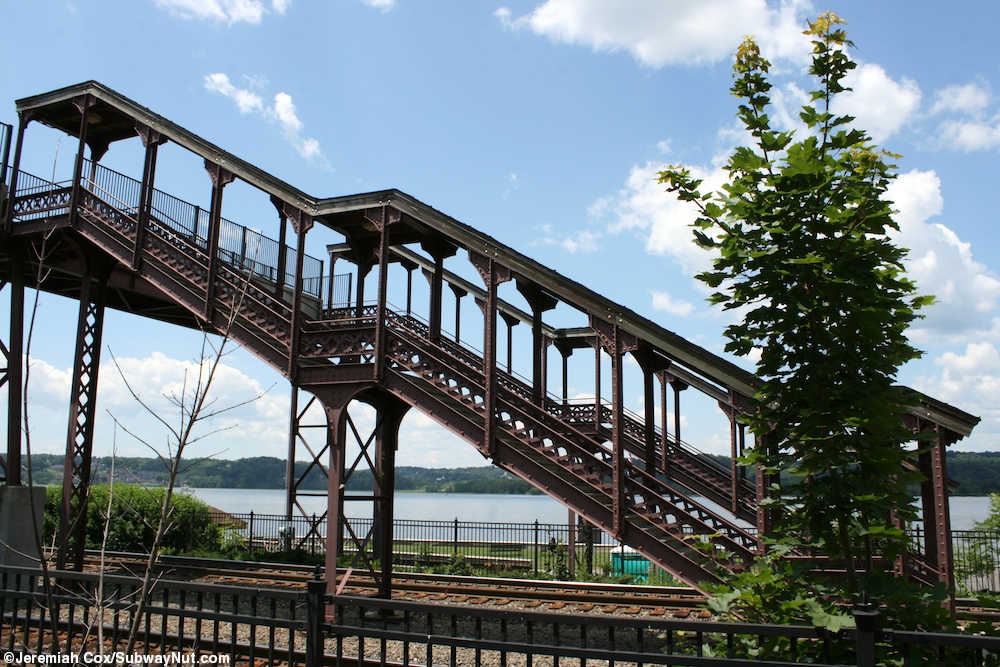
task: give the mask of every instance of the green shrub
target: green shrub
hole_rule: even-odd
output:
[[[86,548],[97,549],[102,547],[109,551],[148,552],[152,546],[159,520],[165,492],[164,488],[148,489],[137,485],[116,483],[110,505],[110,522],[108,517],[110,486],[106,484],[91,485],[87,515]],[[222,530],[212,521],[209,505],[187,494],[174,494],[171,503],[171,524],[166,533],[161,548],[167,552],[179,553],[195,550],[202,552],[218,552],[222,545]],[[51,543],[58,528],[62,499],[62,485],[47,487],[44,530],[46,539]],[[103,539],[106,525],[108,530],[107,539]]]

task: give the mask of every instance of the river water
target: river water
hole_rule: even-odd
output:
[[[524,523],[562,524],[568,520],[568,509],[547,496],[533,495],[455,494],[443,493],[397,493],[395,497],[395,518],[410,520],[457,520],[465,522]],[[186,490],[213,507],[230,513],[285,514],[285,490],[216,489],[194,488]],[[952,529],[967,530],[972,528],[974,522],[984,520],[989,512],[989,498],[957,496],[950,499]],[[325,497],[300,497],[299,501],[306,510],[320,515],[325,509]],[[346,513],[349,517],[358,518],[370,515],[370,506],[363,503],[347,503]]]

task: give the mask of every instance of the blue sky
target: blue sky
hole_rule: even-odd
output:
[[[765,2],[761,0],[500,0],[496,2],[427,0],[37,0],[9,4],[3,11],[8,66],[0,70],[0,121],[15,123],[14,100],[93,78],[310,194],[329,197],[395,187],[720,354],[726,315],[709,307],[692,276],[711,260],[691,242],[690,212],[669,199],[652,178],[664,164],[684,164],[718,184],[727,151],[742,140],[731,95],[731,56],[745,34],[754,34],[772,63],[776,122],[791,124],[810,84],[802,75],[807,61],[806,21],[829,9],[846,19],[858,65],[842,107],[884,147],[903,156],[892,192],[912,277],[939,301],[910,335],[926,356],[903,369],[899,380],[983,418],[973,437],[956,445],[959,450],[999,450],[1000,290],[996,209],[992,204],[1000,145],[1000,59],[994,46],[1000,3],[967,1],[949,4],[919,0]],[[220,402],[238,401],[274,385],[266,397],[233,415],[230,429],[206,439],[195,453],[228,457],[286,454],[288,385],[256,359],[240,351],[229,357],[218,387]],[[34,341],[30,409],[36,451],[63,451],[75,305],[43,297]],[[105,342],[138,390],[151,401],[177,384],[199,349],[196,335],[112,312],[106,324]],[[482,465],[481,456],[414,413],[407,417],[399,465]],[[106,451],[114,436],[110,413],[156,442],[163,440],[129,397],[113,367],[102,373],[97,454]],[[41,175],[66,169],[76,145],[32,124],[25,169]],[[207,206],[210,186],[203,170],[158,171],[158,187]],[[727,452],[729,434],[686,413],[688,440],[703,450]],[[115,147],[104,161],[136,170],[135,154]],[[119,432],[119,453],[141,455],[147,451]],[[250,207],[226,215],[252,227]],[[638,389],[628,403],[642,409]]]

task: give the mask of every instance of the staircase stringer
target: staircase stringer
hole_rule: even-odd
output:
[[[569,485],[566,494],[557,494],[552,490],[567,486],[564,469],[515,440],[508,433],[501,433],[492,459],[492,463],[517,476],[561,503],[603,530],[610,531],[613,525],[613,514],[605,493],[585,494]],[[419,410],[479,449],[483,439],[482,418],[475,412],[456,403],[455,399],[443,394],[417,376],[390,369],[385,375],[383,385],[388,391]],[[690,547],[689,541],[670,538],[665,540],[634,526],[627,526],[625,535],[627,542],[656,564],[680,579],[701,590],[706,583],[719,583],[717,571],[722,565],[708,561],[703,552]]]

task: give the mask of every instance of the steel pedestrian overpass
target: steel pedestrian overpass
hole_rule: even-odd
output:
[[[104,311],[108,308],[229,337],[287,378],[293,390],[289,432],[288,513],[298,512],[301,480],[313,473],[327,476],[328,518],[340,518],[344,528],[327,540],[327,567],[335,567],[347,539],[358,543],[366,567],[381,577],[384,593],[391,589],[394,459],[404,415],[414,408],[453,432],[494,464],[518,476],[694,587],[719,580],[720,570],[741,568],[761,552],[757,535],[768,531],[773,517],[761,506],[766,476],[750,481],[744,468],[721,465],[681,439],[682,409],[693,395],[716,406],[728,426],[733,460],[750,444],[738,419],[758,383],[752,374],[397,189],[333,198],[314,198],[98,83],[92,81],[17,101],[18,124],[2,141],[0,288],[8,291],[11,307],[2,381],[8,386],[8,444],[1,471],[5,485],[21,485],[22,360],[26,287],[79,300],[59,558],[62,565],[80,564],[83,553],[82,515],[88,494]],[[921,489],[925,539],[894,567],[897,573],[928,583],[952,583],[946,447],[969,434],[979,419],[923,394],[904,419],[914,432],[933,434],[912,459],[927,479]],[[77,140],[73,174],[55,181],[25,172],[20,166],[31,149],[32,121]],[[166,150],[203,176],[207,207],[156,189],[157,168]],[[237,224],[222,215],[234,181],[255,198],[254,219]],[[343,515],[345,501],[370,500],[375,520],[371,532],[358,534]],[[141,143],[129,173],[109,169],[100,161],[117,142]],[[375,482],[370,494],[347,494],[345,482],[361,469],[372,470]],[[371,434],[359,434],[350,410],[360,402],[377,412]],[[625,409],[626,375],[642,388],[642,415]],[[319,438],[302,417],[307,407],[319,405],[325,418]],[[318,235],[324,240],[320,260],[307,254],[306,246]],[[583,384],[590,398],[574,401],[568,391]],[[291,461],[308,460],[306,472],[296,477]],[[346,443],[353,438],[360,454],[349,459]],[[514,372],[515,349],[525,371]]]

